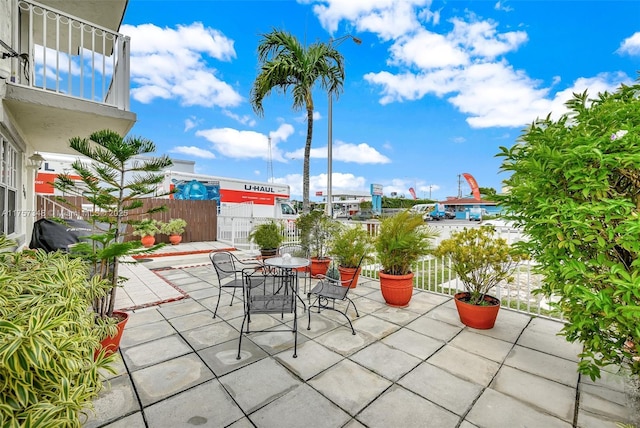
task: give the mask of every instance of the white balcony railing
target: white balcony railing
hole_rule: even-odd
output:
[[[11,81],[17,84],[117,107],[122,110],[129,111],[130,68],[130,38],[47,6],[31,1],[19,0],[17,21],[14,26],[14,40],[18,41],[15,50],[21,55],[12,59],[12,72]]]

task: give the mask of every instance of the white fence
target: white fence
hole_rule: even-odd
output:
[[[533,272],[534,262],[528,262],[520,265],[510,282],[501,284],[492,292],[502,301],[502,306],[518,311],[549,318],[561,320],[561,316],[542,295],[533,292],[541,286],[542,278]],[[452,295],[459,291],[464,291],[463,285],[451,270],[451,261],[428,256],[419,261],[414,268],[415,277],[414,281],[415,287],[436,293]],[[218,216],[218,239],[236,248],[257,253],[258,249],[249,240],[249,233],[255,225],[272,220],[267,218],[247,218]],[[434,246],[451,235],[451,233],[466,227],[479,227],[477,222],[468,223],[460,222],[433,223],[427,225],[439,233],[434,240]],[[507,227],[496,227],[497,232],[510,243],[525,239],[521,230]],[[371,254],[372,260],[363,267],[362,276],[378,280],[378,273],[381,268],[375,254]],[[344,223],[354,227],[363,227],[373,236],[377,235],[380,223],[376,221]],[[285,242],[296,242],[299,238],[295,229],[285,227],[289,223],[283,222]]]

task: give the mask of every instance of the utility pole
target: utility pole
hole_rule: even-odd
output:
[[[462,198],[461,181],[462,174],[458,174],[458,199]]]

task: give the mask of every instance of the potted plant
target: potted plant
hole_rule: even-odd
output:
[[[342,281],[346,281],[354,277],[354,270],[358,268],[351,286],[353,288],[357,287],[357,282],[361,267],[358,267],[361,258],[365,255],[365,259],[370,258],[369,254],[372,250],[372,241],[368,232],[359,225],[339,225],[338,231],[334,234],[331,243],[331,254],[337,262]]]
[[[311,266],[310,268],[312,276],[325,275],[329,267],[331,260],[328,256],[329,250],[329,245],[333,234],[339,226],[338,222],[326,216],[324,212],[318,210],[314,210],[302,215],[296,220],[296,225],[300,231],[300,238],[302,246],[310,254],[311,260]]]
[[[521,224],[528,239],[518,243],[536,262],[536,271],[544,276],[540,293],[552,300],[566,322],[561,333],[568,341],[581,343],[579,372],[594,379],[600,376],[601,367],[617,366],[627,371],[637,380],[640,376],[640,330],[638,326],[638,262],[640,258],[640,151],[640,77],[635,82],[620,86],[617,90],[598,94],[576,94],[566,103],[568,113],[553,121],[550,117],[536,120],[526,129],[513,147],[501,147],[499,155],[503,158],[502,169],[512,175],[504,183],[511,190],[499,200],[509,214],[504,217]]]
[[[282,225],[271,219],[271,221],[257,225],[251,232],[249,236],[252,242],[256,243],[260,249],[262,257],[268,257],[276,255],[278,248],[284,239]]]
[[[72,163],[73,173],[78,179],[66,173],[57,176],[54,185],[66,197],[56,197],[58,201],[79,212],[86,218],[85,200],[92,206],[88,218],[95,232],[71,248],[71,254],[89,262],[92,279],[108,282],[108,292],[94,298],[92,304],[98,326],[104,326],[102,345],[104,352],[111,353],[116,351],[119,346],[119,340],[128,317],[127,313],[114,310],[117,290],[126,279],[119,275],[119,266],[122,256],[153,250],[161,245],[157,245],[147,250],[142,249],[140,241],[125,241],[126,225],[139,222],[138,217],[148,218],[153,213],[166,210],[165,204],[145,210],[143,199],[162,196],[157,190],[163,179],[162,170],[172,165],[172,161],[167,157],[135,159],[147,155],[157,150],[151,141],[140,138],[124,138],[115,131],[103,130],[91,134],[88,138],[75,137],[70,140],[70,147],[91,161],[86,163],[79,159]],[[116,335],[107,327],[116,320],[118,330]],[[75,197],[83,202],[77,204]]]
[[[160,228],[160,232],[164,234],[169,235],[169,239],[172,245],[178,245],[182,240],[182,236],[188,223],[183,219],[179,218],[175,218],[166,223],[161,223]]]
[[[12,427],[35,426],[81,426],[83,412],[89,409],[103,386],[104,374],[113,370],[114,356],[99,355],[94,359],[93,349],[99,347],[102,331],[96,328],[93,312],[87,310],[93,300],[109,292],[109,282],[98,278],[88,278],[88,265],[83,261],[61,251],[25,250],[16,252],[16,243],[0,234],[0,268],[3,273],[0,283],[0,362],[0,377],[4,386],[0,395],[0,418],[3,426]]]
[[[478,329],[488,329],[493,328],[500,306],[500,300],[487,294],[493,287],[504,281],[509,281],[514,270],[521,261],[527,258],[525,254],[517,251],[509,245],[505,239],[498,236],[494,228],[490,226],[483,226],[472,228],[465,228],[460,231],[452,233],[450,238],[443,240],[433,252],[436,257],[450,258],[451,268],[463,284],[466,291],[455,294],[454,298],[461,322],[470,327]]]
[[[153,219],[144,219],[134,224],[132,224],[133,230],[132,234],[141,237],[140,241],[144,247],[148,248],[153,246],[155,242],[155,234],[160,231],[157,220]]]
[[[409,304],[413,291],[413,278],[412,265],[416,263],[420,257],[427,255],[431,248],[431,241],[438,233],[425,225],[421,216],[411,213],[408,209],[397,214],[383,219],[380,225],[379,233],[375,241],[375,248],[382,267],[379,273],[381,291],[388,305],[398,307],[405,307]]]

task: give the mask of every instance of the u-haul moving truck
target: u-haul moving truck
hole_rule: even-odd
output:
[[[172,171],[165,171],[164,175],[163,188],[165,192],[174,192],[169,196],[174,199],[195,200],[217,200],[219,209],[219,214],[246,217],[260,217],[284,219],[297,219],[297,214],[290,201],[290,189],[288,185],[272,183],[268,183]]]
[[[247,217],[260,217],[286,219],[292,220],[297,218],[297,214],[290,201],[290,189],[288,185],[259,182],[197,174],[181,171],[169,170],[164,172],[164,179],[160,193],[166,193],[177,188],[176,193],[168,196],[175,199],[208,200],[216,200],[218,204],[219,214]],[[50,153],[44,153],[45,160],[37,175],[35,187],[36,193],[44,195],[52,195],[60,193],[50,183],[54,182],[58,174],[68,173],[72,179],[80,179],[73,174],[72,163],[78,159],[86,163],[91,161],[81,156],[65,155]],[[173,161],[179,166],[185,163],[184,168],[193,168],[193,161]]]

